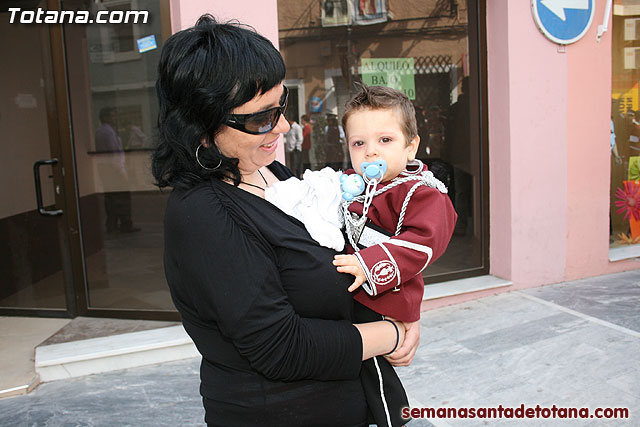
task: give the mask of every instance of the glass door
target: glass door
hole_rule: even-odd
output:
[[[65,165],[60,151],[61,145],[58,129],[49,26],[32,24],[10,23],[10,12],[5,7],[0,9],[0,55],[4,64],[0,84],[0,153],[0,229],[0,314],[60,316],[73,315],[75,311],[72,288],[72,274],[67,229],[67,209],[64,196],[64,169],[72,173],[72,165]],[[44,1],[37,6],[45,9]]]
[[[170,34],[169,9],[168,1],[146,0],[106,0],[87,2],[83,0],[62,0],[62,10],[87,11],[92,17],[100,15],[109,23],[81,25],[64,23],[64,39],[72,123],[83,253],[85,265],[85,278],[81,311],[98,316],[176,320],[177,316],[164,276],[163,261],[163,214],[169,192],[160,192],[154,185],[150,163],[154,142],[154,128],[158,110],[155,88],[156,72],[162,43]]]

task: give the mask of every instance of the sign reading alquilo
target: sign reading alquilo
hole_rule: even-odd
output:
[[[369,86],[387,86],[404,92],[410,100],[415,100],[414,58],[361,58],[361,70],[363,82]]]

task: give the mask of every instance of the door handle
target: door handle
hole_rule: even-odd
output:
[[[40,167],[43,165],[54,165],[58,163],[58,159],[54,158],[52,159],[36,161],[33,167],[35,187],[36,196],[36,200],[39,213],[44,216],[58,216],[63,214],[63,210],[46,210],[43,205],[42,196],[41,184],[40,179]]]

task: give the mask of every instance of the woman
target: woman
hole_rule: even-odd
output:
[[[173,187],[165,214],[165,271],[171,294],[186,329],[202,355],[201,388],[208,425],[252,426],[256,425],[355,426],[366,425],[367,406],[358,376],[362,360],[396,351],[391,359],[397,364],[409,364],[417,346],[416,326],[388,320],[358,325],[351,325],[352,299],[347,289],[351,281],[350,275],[337,273],[332,263],[334,252],[313,242],[302,224],[263,199],[265,186],[289,178],[293,174],[274,159],[280,135],[290,130],[284,116],[288,91],[282,84],[286,72],[281,56],[268,40],[241,25],[220,24],[206,14],[193,27],[170,36],[162,51],[156,87],[159,99],[159,144],[153,156],[153,172],[159,187]],[[407,344],[402,346],[407,326],[411,334]]]

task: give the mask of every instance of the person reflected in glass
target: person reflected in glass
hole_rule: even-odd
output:
[[[146,146],[148,138],[141,128],[134,120],[130,120],[127,126],[128,136],[126,145],[128,149],[138,149],[143,148]]]
[[[303,132],[303,141],[301,146],[302,152],[302,157],[301,161],[302,165],[302,170],[311,169],[311,159],[310,155],[312,147],[312,124],[309,115],[305,114],[301,116],[301,120]]]
[[[128,190],[129,182],[125,160],[125,155],[121,139],[117,132],[117,110],[112,107],[103,107],[99,113],[100,124],[95,133],[95,140],[96,150],[99,154],[98,165],[98,172],[101,178],[104,192],[104,202],[106,218],[105,228],[108,234],[117,232],[128,233],[140,231],[139,227],[134,227],[131,216],[131,194]]]
[[[448,115],[444,153],[443,158],[452,171],[453,179],[452,194],[454,206],[459,216],[454,233],[457,236],[465,236],[473,232],[468,225],[473,223],[472,219],[473,187],[473,176],[471,172],[471,149],[469,119],[470,110],[469,95],[469,77],[463,77],[461,84],[461,91],[455,103],[450,106]]]
[[[339,123],[336,114],[329,114],[327,117],[327,123],[324,129],[325,137],[324,153],[325,155],[325,165],[337,170],[344,168],[345,152],[345,133],[343,128]]]
[[[285,149],[289,156],[290,168],[294,173],[295,176],[300,177],[302,174],[302,159],[303,129],[297,122],[297,120],[293,115],[289,115],[288,119],[290,126],[290,130],[284,135]]]

